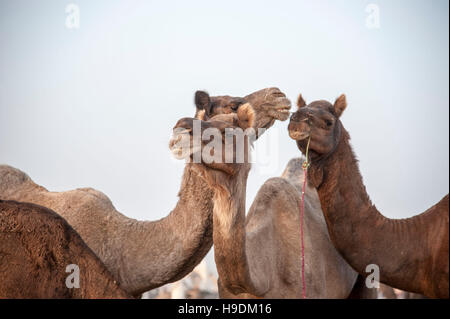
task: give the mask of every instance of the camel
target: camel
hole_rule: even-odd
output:
[[[207,162],[191,164],[214,191],[213,228],[213,236],[215,259],[219,276],[218,284],[220,298],[302,298],[300,227],[300,208],[302,181],[302,161],[294,158],[289,164],[282,177],[269,179],[261,188],[246,217],[245,212],[246,186],[250,165],[247,160],[243,163]],[[375,290],[366,289],[358,275],[345,261],[336,250],[330,240],[317,193],[313,188],[307,187],[305,197],[304,227],[306,270],[305,268],[307,298],[336,298],[359,297],[373,298],[377,295]],[[179,141],[169,145],[176,158],[193,158],[196,151],[192,143],[194,122],[199,121],[202,131],[208,128],[216,128],[222,133],[228,128],[239,127],[243,129],[254,127],[255,116],[250,104],[246,103],[239,108],[237,113],[216,115],[203,122],[192,118],[182,118],[175,126],[172,141]],[[179,152],[182,147],[187,147],[190,152]],[[222,157],[227,149],[227,145],[223,145]],[[245,148],[249,147],[248,140],[244,144]],[[203,141],[204,145],[210,141]]]
[[[116,282],[111,274],[100,260],[94,253],[83,241],[77,232],[59,215],[47,208],[33,204],[0,200],[0,298],[121,298],[131,298]],[[77,265],[79,269],[79,287],[68,287],[66,283],[72,271],[66,272],[68,265]]]
[[[382,215],[372,203],[365,189],[356,159],[349,141],[350,137],[339,118],[347,106],[346,98],[343,94],[332,104],[326,101],[316,101],[307,105],[300,94],[297,102],[298,110],[292,115],[289,126],[289,136],[296,141],[301,152],[305,153],[308,140],[310,140],[309,150],[311,165],[308,173],[309,181],[313,187],[317,188],[322,208],[332,242],[348,263],[361,274],[365,272],[367,265],[374,264],[379,267],[381,282],[398,289],[421,294],[431,298],[449,298],[449,195],[423,213],[407,219],[389,219]]]
[[[207,185],[192,169],[191,165],[187,164],[184,169],[178,203],[169,215],[157,221],[140,221],[129,218],[117,211],[108,197],[101,192],[90,188],[84,188],[63,192],[50,192],[43,187],[36,184],[24,173],[10,166],[0,165],[0,198],[34,203],[50,208],[65,218],[103,262],[123,288],[131,295],[137,296],[147,291],[178,280],[190,273],[212,247],[212,226],[213,194]],[[256,92],[243,98],[231,97],[211,97],[205,92],[199,92],[195,95],[211,101],[217,107],[208,109],[208,115],[226,112],[226,102],[230,99],[234,104],[244,100],[254,103],[258,126],[262,128],[269,128],[276,119],[288,120],[289,116],[290,102],[278,88],[267,88]],[[204,113],[203,103],[196,103],[197,113]]]

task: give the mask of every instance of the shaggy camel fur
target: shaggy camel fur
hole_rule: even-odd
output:
[[[186,164],[179,193],[179,200],[175,208],[168,216],[157,221],[140,221],[126,217],[116,210],[108,197],[99,191],[89,188],[85,188],[64,192],[50,192],[34,183],[25,173],[8,166],[0,166],[0,199],[9,199],[38,204],[50,208],[63,216],[80,235],[87,244],[100,258],[126,291],[135,296],[149,290],[180,279],[190,272],[201,261],[212,246],[212,227],[213,193],[207,185],[192,169],[192,165]],[[268,88],[256,92],[244,98],[220,97],[206,97],[222,108],[210,109],[209,114],[225,112],[226,102],[222,102],[225,98],[233,100],[247,100],[256,105],[256,115],[261,127],[269,127],[278,117],[286,120],[289,116],[290,101],[277,88]],[[197,113],[204,110],[202,104],[197,103]],[[205,97],[206,93],[197,93]]]
[[[34,204],[0,200],[0,298],[131,298],[126,292],[120,288],[105,266],[67,222],[56,213],[46,208]],[[79,288],[67,288],[66,281],[71,272],[66,273],[66,267],[72,264],[79,266]]]
[[[309,172],[309,181],[317,189],[331,238],[336,248],[354,269],[363,274],[368,264],[378,265],[380,272],[380,281],[393,287],[435,298],[449,298],[449,198],[448,194],[438,203],[422,214],[406,219],[395,220],[384,217],[371,202],[367,193],[360,174],[358,164],[349,141],[350,137],[339,119],[347,105],[345,95],[341,95],[333,105],[326,101],[316,101],[307,106],[300,94],[298,101],[298,111],[290,118],[289,133],[292,139],[296,140],[299,149],[304,152],[310,136],[311,166]]]
[[[219,276],[219,293],[221,298],[301,298],[302,287],[301,278],[300,223],[300,211],[302,172],[300,159],[293,159],[289,164],[282,177],[269,180],[261,187],[246,219],[245,214],[246,184],[250,165],[247,161],[241,164],[220,162],[193,164],[199,173],[214,191],[213,232],[215,258]],[[350,296],[353,288],[358,288],[351,297],[376,297],[376,291],[366,289],[361,285],[356,287],[355,283],[358,275],[342,258],[331,243],[320,207],[320,202],[316,191],[308,186],[305,196],[305,222],[306,292],[308,298],[346,298]],[[237,113],[223,116],[215,116],[206,121],[199,121],[203,130],[207,128],[217,128],[222,134],[226,128],[232,128],[238,125],[243,129],[253,127],[254,115],[250,104],[243,104]],[[183,118],[175,125],[173,141],[185,141],[184,147],[190,148],[190,152],[183,152],[184,155],[193,158],[195,151],[191,140],[195,118]],[[175,156],[180,158],[180,149],[183,145],[171,143],[171,149]],[[227,147],[223,145],[223,155]],[[204,145],[210,141],[203,141]]]

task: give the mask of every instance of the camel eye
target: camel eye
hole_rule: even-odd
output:
[[[325,120],[326,124],[327,127],[333,126],[331,125],[333,124],[332,121],[328,120]]]
[[[235,103],[231,104],[231,108],[233,111],[237,111],[239,107],[243,104],[245,103],[241,101],[236,101],[238,102],[233,102]]]

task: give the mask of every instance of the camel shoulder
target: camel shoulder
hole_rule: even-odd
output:
[[[286,179],[291,182],[294,186],[299,187],[303,181],[304,179],[304,173],[302,167],[304,160],[303,158],[293,158],[287,163],[286,167],[281,176],[282,178]]]

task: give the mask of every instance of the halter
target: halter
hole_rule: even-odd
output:
[[[307,181],[307,171],[310,164],[308,155],[310,142],[311,138],[311,135],[309,135],[305,155],[306,158],[302,165],[302,168],[304,172],[304,179],[302,191],[301,204],[301,211],[300,222],[301,230],[300,228],[301,234],[301,246],[302,268],[301,270],[302,274],[302,289],[303,287],[302,293],[303,299],[306,299],[305,276],[305,249],[304,245],[303,222],[304,199],[305,189]]]

